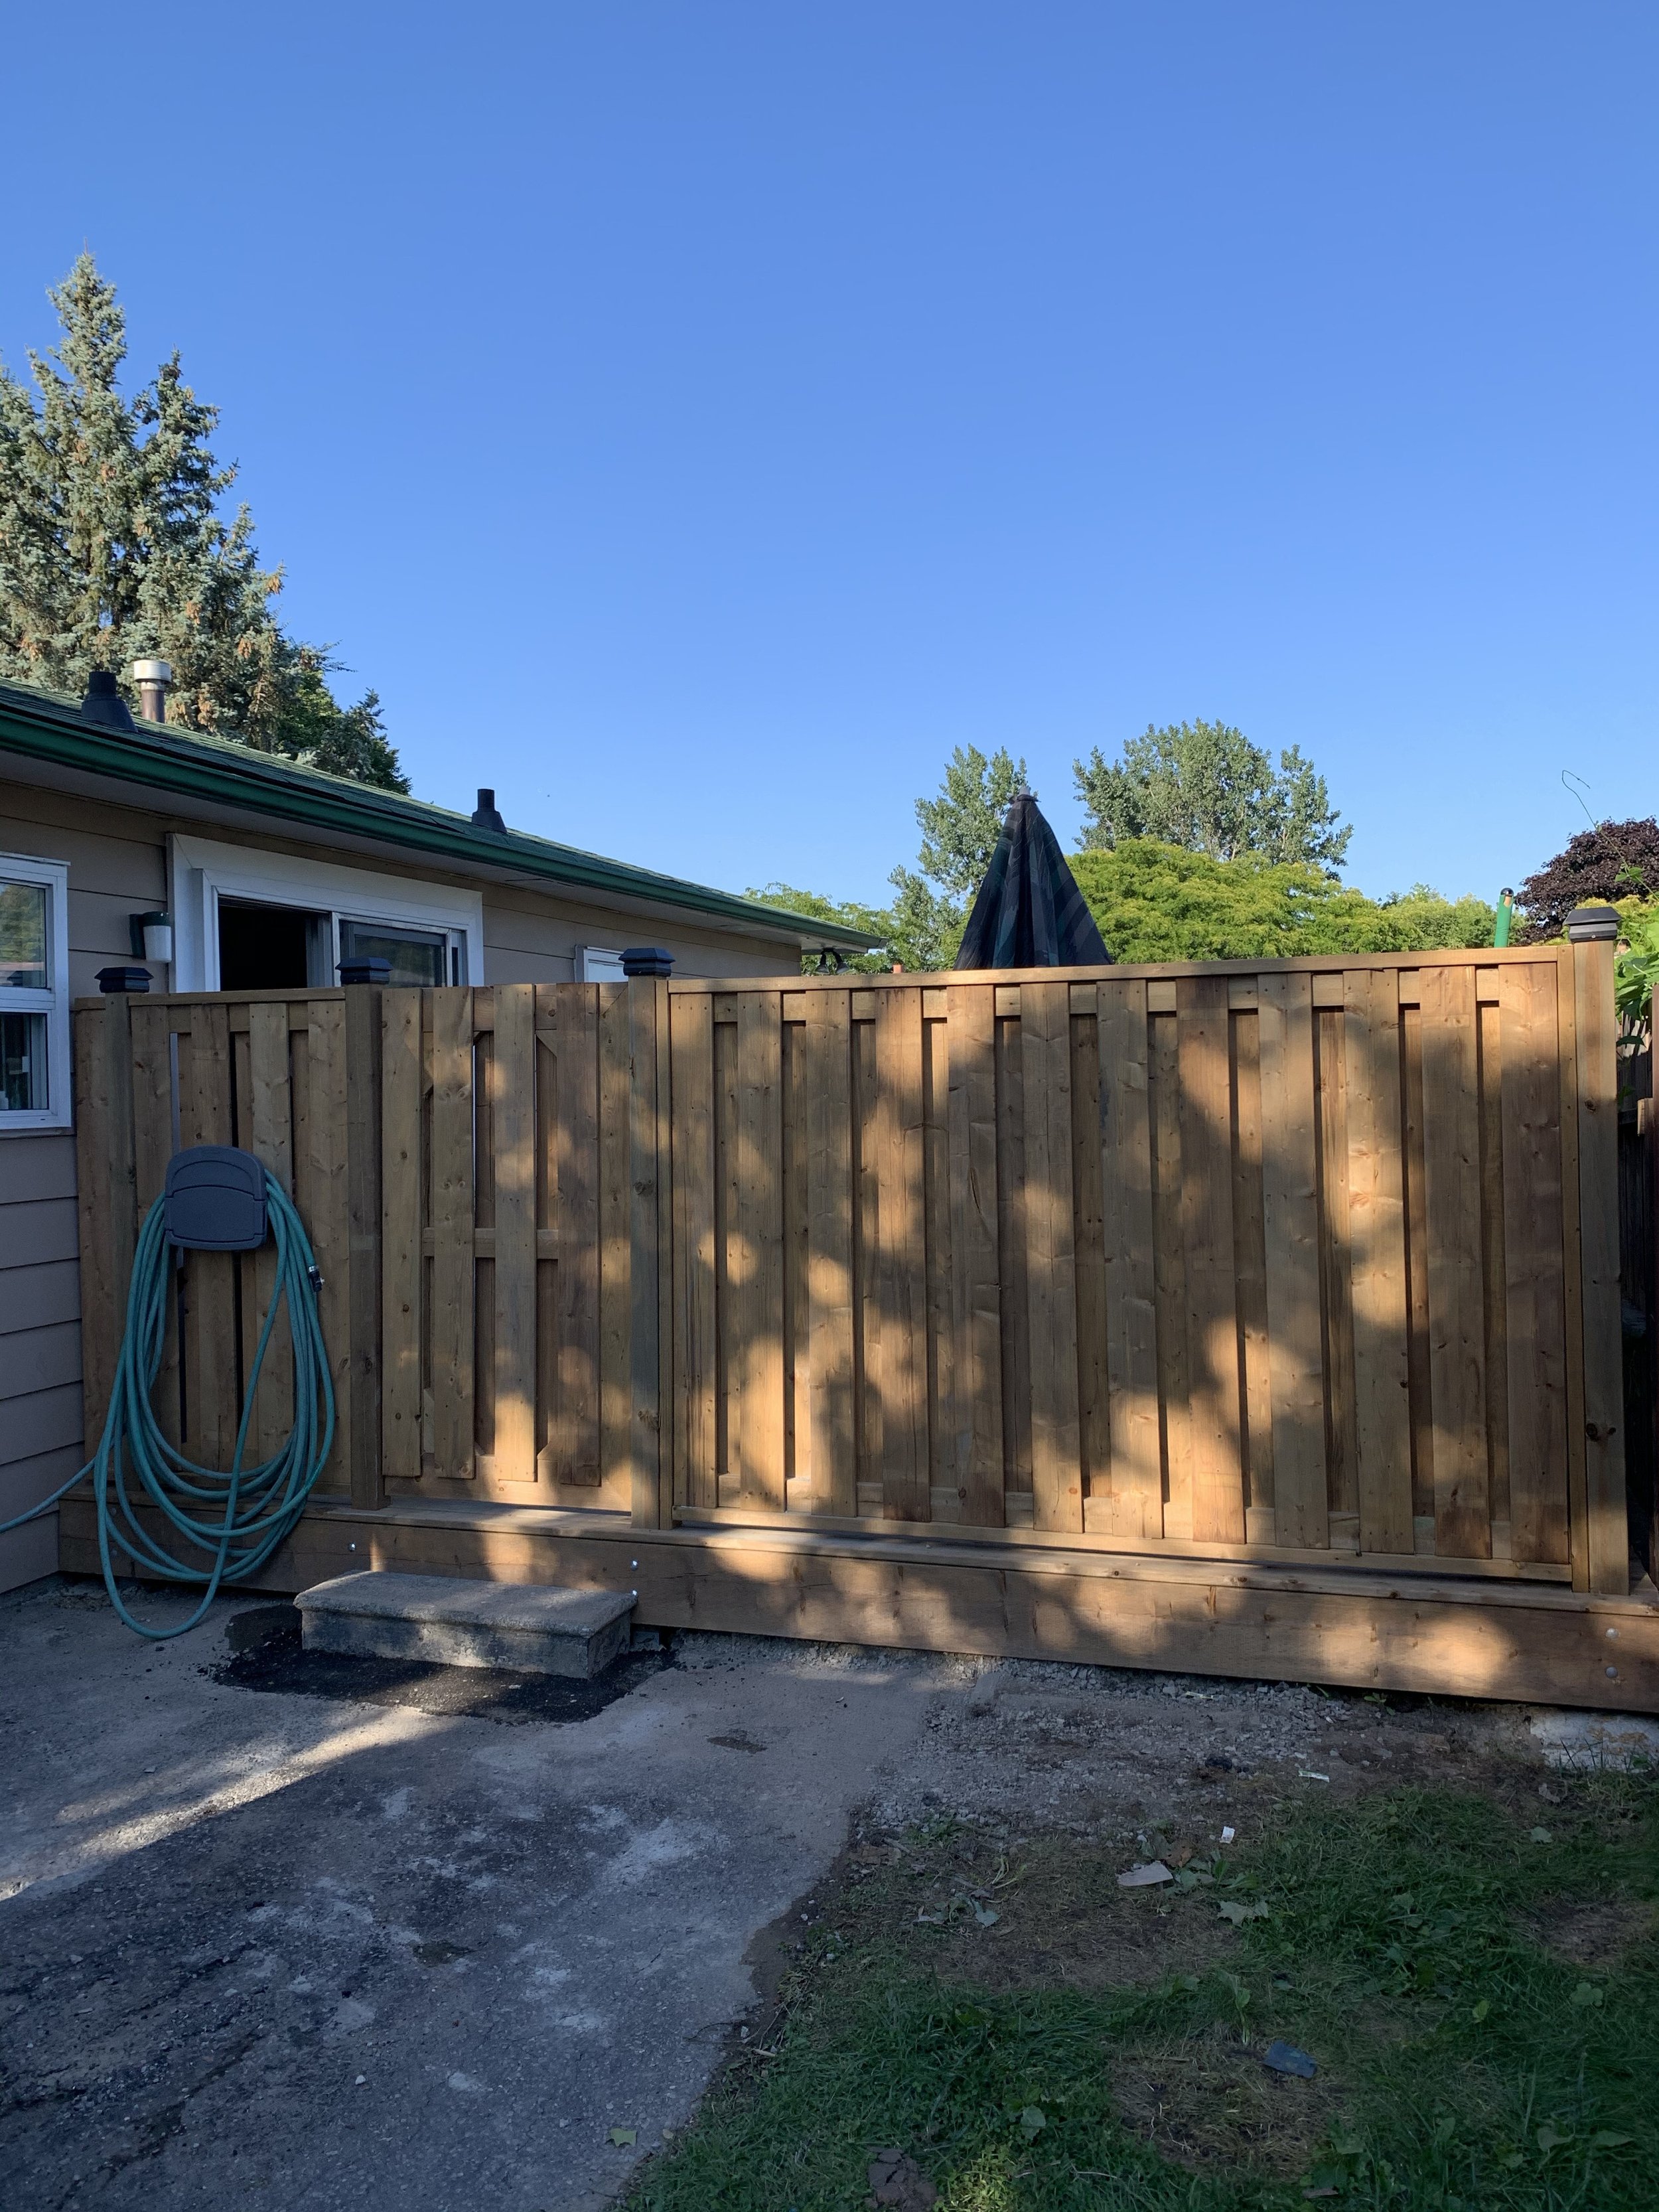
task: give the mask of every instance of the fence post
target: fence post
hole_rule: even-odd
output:
[[[659,978],[635,976],[627,984],[629,1053],[630,1420],[631,1519],[636,1527],[661,1527],[668,1516],[663,1493],[667,1460],[663,1447],[663,1310],[669,1247],[662,1214],[669,1188],[664,1092],[668,1072],[667,985]]]
[[[1577,1046],[1580,1265],[1582,1291],[1585,1503],[1584,1547],[1589,1588],[1592,1592],[1628,1592],[1629,1558],[1625,1456],[1619,1224],[1616,1032],[1613,994],[1615,945],[1611,934],[1581,939],[1571,928]]]
[[[344,989],[347,1083],[347,1163],[349,1229],[349,1284],[347,1304],[350,1340],[349,1468],[351,1503],[359,1507],[378,1510],[386,1502],[381,1448],[380,1341],[381,1322],[381,988],[355,982]]]

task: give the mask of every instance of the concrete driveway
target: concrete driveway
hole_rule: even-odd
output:
[[[232,1602],[179,1643],[146,1646],[117,1624],[100,1589],[49,1583],[0,1600],[0,2194],[7,2206],[388,2208],[462,2212],[573,2212],[611,2203],[638,2158],[688,2117],[734,2022],[756,2000],[744,1954],[810,1888],[841,1849],[851,1808],[903,1775],[934,1694],[969,1677],[948,1664],[687,1638],[675,1663],[586,1721],[522,1724],[228,1686],[212,1680]]]

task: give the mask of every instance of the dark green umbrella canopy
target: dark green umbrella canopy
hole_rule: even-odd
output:
[[[1111,957],[1052,830],[1030,793],[1021,791],[1011,804],[985,877],[977,893],[955,965],[958,969],[1014,969],[1109,964]]]

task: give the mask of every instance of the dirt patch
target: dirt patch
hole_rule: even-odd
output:
[[[1332,2124],[1339,2094],[1327,2076],[1307,2080],[1273,2073],[1231,2030],[1214,2025],[1197,2034],[1143,2049],[1112,2063],[1113,2094],[1124,2124],[1160,2154],[1192,2169],[1251,2167],[1286,2178],[1301,2174]]]
[[[1544,1900],[1526,1917],[1525,1931],[1543,1948],[1572,1965],[1598,1972],[1615,1971],[1623,1966],[1634,1948],[1654,1937],[1653,1908],[1630,1899],[1607,1899],[1587,1901],[1566,1897]]]

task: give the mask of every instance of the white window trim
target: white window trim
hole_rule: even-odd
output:
[[[622,949],[587,945],[577,947],[574,981],[613,982],[624,979],[622,968]]]
[[[174,928],[173,990],[216,991],[220,988],[218,904],[221,897],[244,898],[325,913],[330,917],[331,981],[337,974],[341,920],[429,930],[443,929],[463,954],[461,980],[477,985],[485,979],[482,894],[300,857],[175,835],[169,837],[170,905]]]
[[[0,987],[0,1011],[47,1014],[47,1106],[45,1109],[0,1111],[0,1135],[67,1129],[72,1126],[72,1083],[70,1061],[70,981],[68,931],[68,865],[28,856],[0,854],[0,878],[45,885],[48,889],[47,989],[40,991]]]

